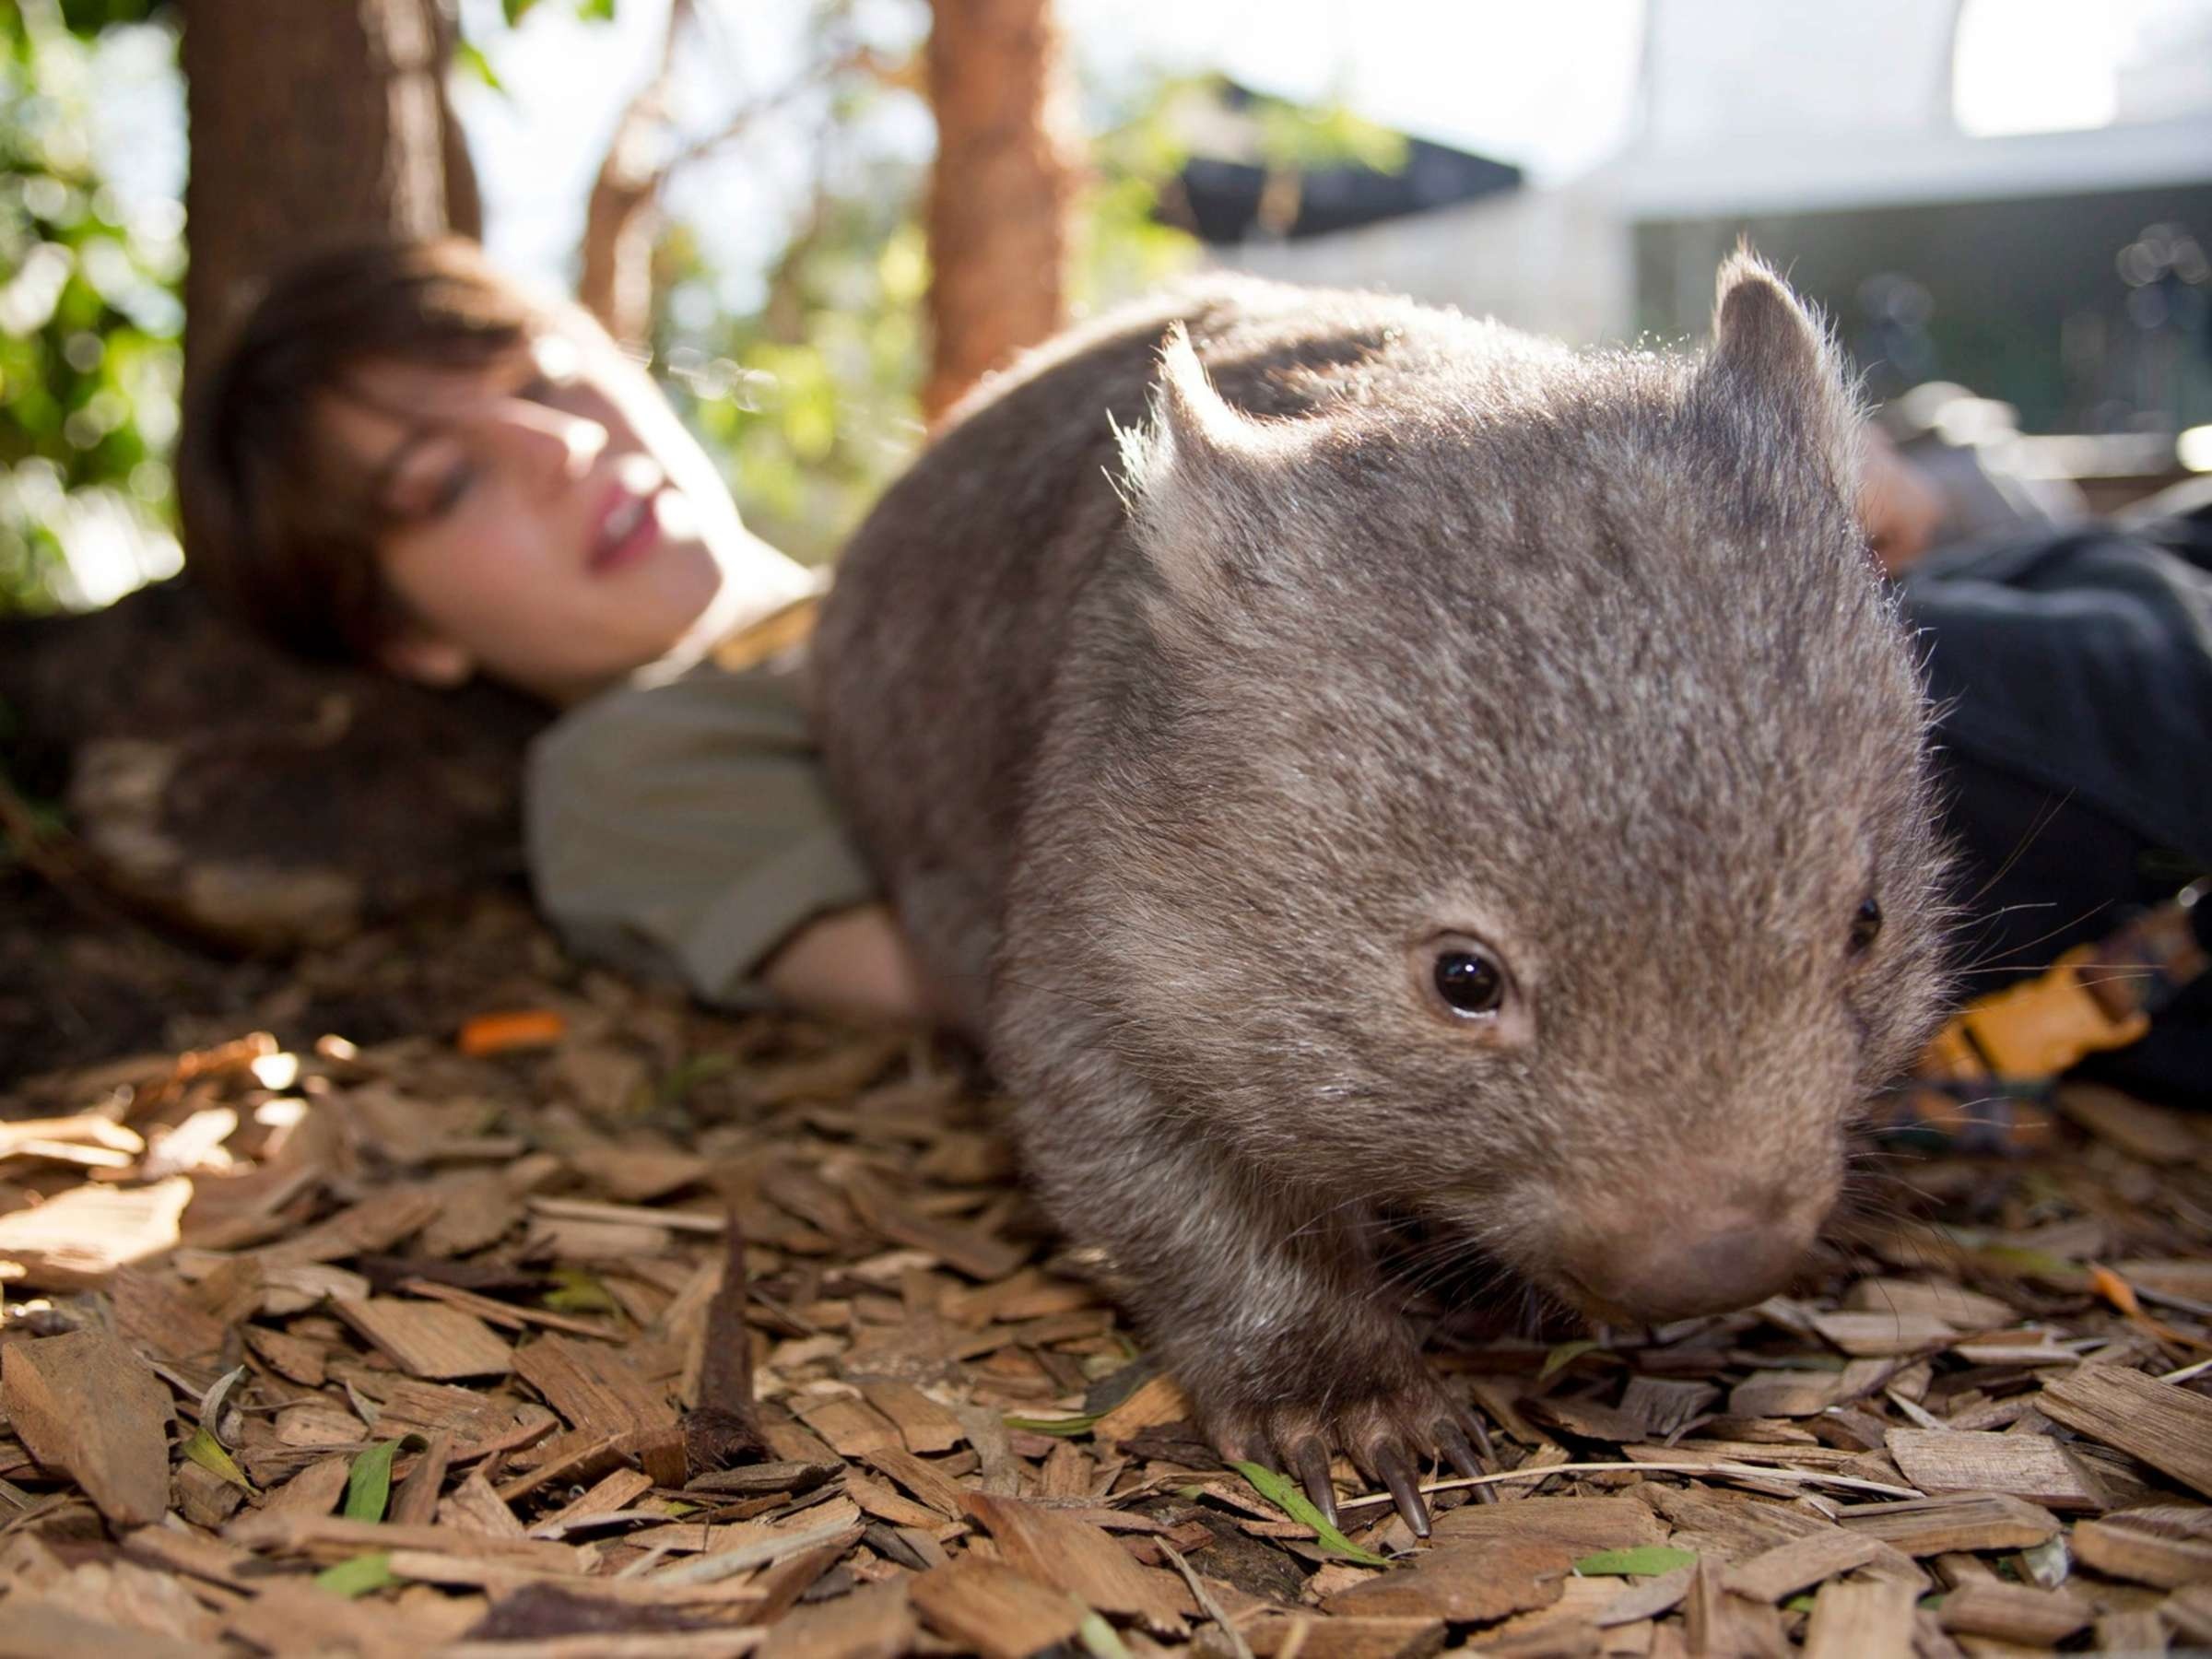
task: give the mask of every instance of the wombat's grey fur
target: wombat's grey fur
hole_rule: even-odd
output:
[[[1599,1317],[1659,1319],[1755,1301],[1787,1279],[1839,1192],[1847,1121],[1918,1048],[1938,1006],[1938,925],[1919,677],[1853,516],[1856,411],[1824,335],[1767,270],[1740,254],[1723,271],[1713,344],[1701,359],[1571,350],[1401,300],[1225,281],[1081,329],[982,389],[868,519],[848,549],[818,641],[822,728],[833,777],[921,954],[1017,1099],[1027,1164],[1069,1231],[1111,1252],[1135,1309],[1224,1447],[1314,1473],[1330,1440],[1400,1488],[1411,1457],[1464,1443],[1419,1356],[1379,1240],[1394,1217]]]

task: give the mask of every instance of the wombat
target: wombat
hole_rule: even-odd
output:
[[[1919,1049],[1940,1007],[1940,890],[1917,665],[1853,518],[1855,406],[1826,335],[1771,271],[1742,253],[1723,268],[1712,345],[1700,358],[1569,348],[1404,300],[1222,279],[1077,330],[981,389],[864,524],[847,549],[818,636],[818,714],[831,776],[922,959],[1014,1098],[1025,1163],[1068,1232],[1110,1253],[1134,1311],[1225,1452],[1292,1468],[1330,1512],[1329,1453],[1346,1451],[1427,1530],[1413,1470],[1426,1454],[1470,1465],[1465,1419],[1422,1361],[1385,1239],[1418,1224],[1423,1274],[1471,1260],[1594,1319],[1648,1323],[1753,1303],[1786,1283],[1838,1196],[1853,1112]]]

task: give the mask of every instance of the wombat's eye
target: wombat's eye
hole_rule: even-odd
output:
[[[1883,912],[1877,901],[1872,896],[1862,900],[1855,912],[1850,929],[1848,945],[1851,955],[1863,954],[1872,944],[1880,931],[1883,921]]]
[[[1461,1016],[1475,1017],[1495,1014],[1503,1004],[1507,991],[1507,978],[1500,965],[1482,952],[1462,947],[1449,947],[1438,952],[1431,975],[1436,992],[1449,1009]]]

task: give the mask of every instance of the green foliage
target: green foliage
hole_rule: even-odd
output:
[[[1185,217],[1177,197],[1180,173],[1193,156],[1187,137],[1194,131],[1219,128],[1228,91],[1220,76],[1209,75],[1146,78],[1106,105],[1088,159],[1094,182],[1078,230],[1085,240],[1074,296],[1079,307],[1108,303],[1158,285],[1195,264],[1199,244],[1173,221]],[[1240,107],[1231,125],[1241,131],[1246,160],[1295,186],[1298,175],[1309,170],[1355,165],[1392,173],[1405,167],[1408,145],[1404,135],[1358,116],[1341,104],[1301,105],[1269,97],[1250,97]],[[1294,187],[1284,198],[1295,207]]]
[[[145,23],[159,18],[167,18],[176,8],[167,0],[60,0],[60,18],[68,29],[80,36],[92,37],[112,27]]]
[[[912,210],[919,181],[885,169],[876,186],[825,201],[771,273],[766,302],[747,315],[721,315],[713,279],[688,229],[673,226],[658,252],[656,359],[677,406],[720,458],[747,521],[771,542],[806,560],[826,559],[919,441],[922,428],[915,396],[925,363],[921,305],[927,283],[922,232]]]
[[[175,560],[166,449],[174,431],[180,371],[182,211],[174,207],[132,215],[99,171],[92,133],[98,31],[142,23],[159,9],[140,0],[85,0],[64,8],[53,0],[22,0],[0,10],[0,613],[100,602]]]
[[[853,75],[830,89],[838,121],[823,139],[816,199],[752,309],[733,313],[723,300],[727,288],[688,227],[673,225],[662,239],[656,269],[655,364],[682,413],[720,457],[746,518],[766,539],[810,563],[827,559],[919,445],[923,433],[916,395],[926,368],[927,260],[919,214],[926,171],[912,159],[865,153],[867,118],[910,77],[895,71],[879,78]],[[1221,100],[1218,78],[1146,76],[1112,93],[1094,88],[1088,100],[1096,134],[1084,159],[1085,188],[1077,205],[1069,300],[1081,315],[1159,286],[1199,262],[1199,243],[1166,216],[1204,107]],[[1281,172],[1354,162],[1389,171],[1404,165],[1405,139],[1335,106],[1306,107],[1257,99],[1244,110],[1254,160]]]
[[[583,21],[611,21],[615,14],[615,0],[560,0],[568,12]],[[537,7],[542,0],[501,0],[502,16],[510,28],[520,24],[526,15]]]
[[[453,65],[458,71],[473,77],[493,91],[505,95],[508,89],[496,73],[488,58],[479,47],[465,39],[457,39],[453,45]]]
[[[509,91],[480,46],[466,38],[456,38],[453,44],[453,65],[455,70],[478,81],[494,91],[504,95]],[[555,0],[551,9],[585,22],[611,22],[615,16],[615,0]],[[528,15],[539,9],[545,0],[500,0],[500,17],[509,29],[520,25]]]
[[[1270,98],[1253,100],[1249,112],[1254,123],[1261,164],[1271,168],[1309,169],[1357,164],[1378,171],[1395,173],[1406,166],[1408,143],[1403,135],[1370,122],[1339,104],[1303,106]]]
[[[808,19],[812,61],[826,66],[807,98],[791,102],[814,110],[812,192],[762,283],[716,267],[690,226],[678,221],[665,227],[653,258],[653,368],[680,413],[718,459],[747,523],[769,541],[805,561],[826,560],[917,444],[922,433],[916,394],[926,362],[921,310],[928,271],[917,211],[925,171],[912,156],[883,141],[874,118],[911,94],[874,55],[861,53],[853,0],[814,0]]]
[[[930,276],[920,210],[927,170],[909,158],[840,154],[882,100],[908,95],[881,81],[856,77],[832,90],[840,122],[824,152],[816,203],[771,272],[759,305],[734,315],[721,302],[722,285],[688,227],[672,225],[657,251],[655,361],[681,411],[720,457],[747,520],[770,541],[810,563],[827,559],[920,444],[923,432],[917,394],[928,363],[924,306]],[[1088,188],[1077,207],[1069,299],[1080,312],[1128,298],[1195,264],[1196,241],[1157,217],[1162,193],[1186,160],[1175,105],[1196,83],[1152,80],[1125,100],[1087,157]]]
[[[1193,100],[1210,94],[1210,82],[1169,79],[1143,84],[1116,109],[1109,109],[1088,158],[1092,182],[1080,208],[1077,228],[1078,254],[1070,296],[1078,309],[1093,310],[1138,294],[1193,266],[1200,250],[1195,238],[1160,218],[1161,202],[1190,159],[1184,112]]]

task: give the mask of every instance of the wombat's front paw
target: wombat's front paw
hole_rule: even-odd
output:
[[[1427,1507],[1418,1485],[1418,1472],[1424,1463],[1447,1461],[1462,1475],[1473,1478],[1484,1473],[1475,1447],[1488,1438],[1477,1419],[1451,1402],[1426,1374],[1393,1390],[1324,1406],[1281,1403],[1225,1404],[1208,1413],[1218,1444],[1231,1461],[1254,1461],[1285,1469],[1300,1480],[1317,1509],[1335,1525],[1338,1511],[1328,1468],[1334,1452],[1340,1450],[1391,1493],[1401,1514],[1417,1535],[1427,1537],[1430,1529]]]

